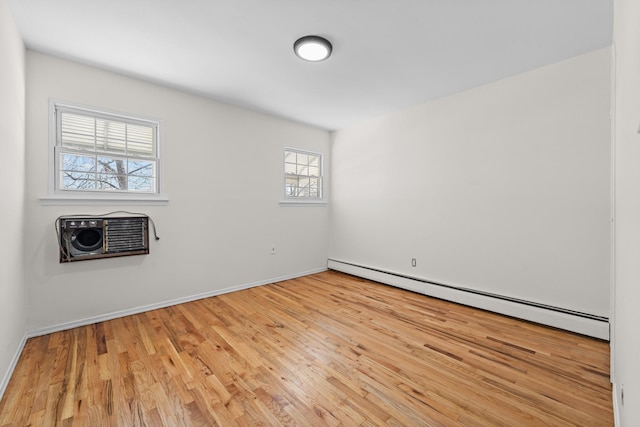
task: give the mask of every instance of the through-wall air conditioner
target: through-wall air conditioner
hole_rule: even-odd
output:
[[[148,228],[149,222],[149,216],[114,217],[72,216],[58,217],[58,224],[60,263],[112,257],[148,254],[149,250]]]

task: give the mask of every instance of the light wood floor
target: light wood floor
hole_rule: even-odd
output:
[[[604,426],[613,425],[608,343],[421,296],[335,272],[327,272],[29,339],[0,406],[0,426],[274,426],[379,426]]]

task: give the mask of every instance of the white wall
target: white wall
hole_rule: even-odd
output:
[[[497,294],[606,317],[610,316],[610,48],[606,48],[369,122],[333,135],[330,258],[455,286]],[[411,258],[417,258],[417,267],[411,267]]]
[[[14,357],[21,346],[25,325],[25,297],[23,273],[23,244],[24,204],[23,200],[24,190],[25,164],[25,79],[24,46],[5,0],[0,0],[0,157],[2,164],[0,168],[0,223],[3,227],[0,249],[0,398],[8,380],[8,375],[15,362]]]
[[[612,347],[614,374],[614,397],[620,426],[640,426],[640,335],[638,331],[640,324],[640,311],[638,307],[640,300],[640,133],[640,58],[640,3],[636,0],[614,0],[615,108],[614,115],[615,171],[615,310]],[[624,389],[624,406],[621,398]]]
[[[329,168],[329,134],[325,131],[218,103],[207,99],[27,50],[27,176],[26,199],[28,227],[26,251],[28,294],[28,328],[40,330],[68,322],[110,314],[182,298],[325,269],[328,250],[328,207],[281,207],[283,147],[288,146],[323,152]],[[48,153],[47,110],[49,97],[78,103],[157,118],[163,122],[162,152],[164,159],[166,192],[171,200],[167,206],[43,206],[39,198],[47,194]],[[150,255],[59,264],[53,222],[60,214],[99,213],[122,208],[149,214],[156,222],[161,240],[152,242]],[[277,245],[277,255],[270,255],[271,244]]]

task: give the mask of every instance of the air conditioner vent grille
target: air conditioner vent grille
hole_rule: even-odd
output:
[[[118,252],[147,249],[148,245],[147,230],[147,218],[127,218],[125,219],[120,218],[116,219],[109,219],[105,221],[106,238],[105,241],[105,248],[107,252]]]

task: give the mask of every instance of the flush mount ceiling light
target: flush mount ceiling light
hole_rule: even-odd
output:
[[[299,38],[294,44],[294,51],[297,56],[306,61],[317,62],[327,59],[331,55],[332,49],[332,45],[327,39],[317,36],[310,35]]]

